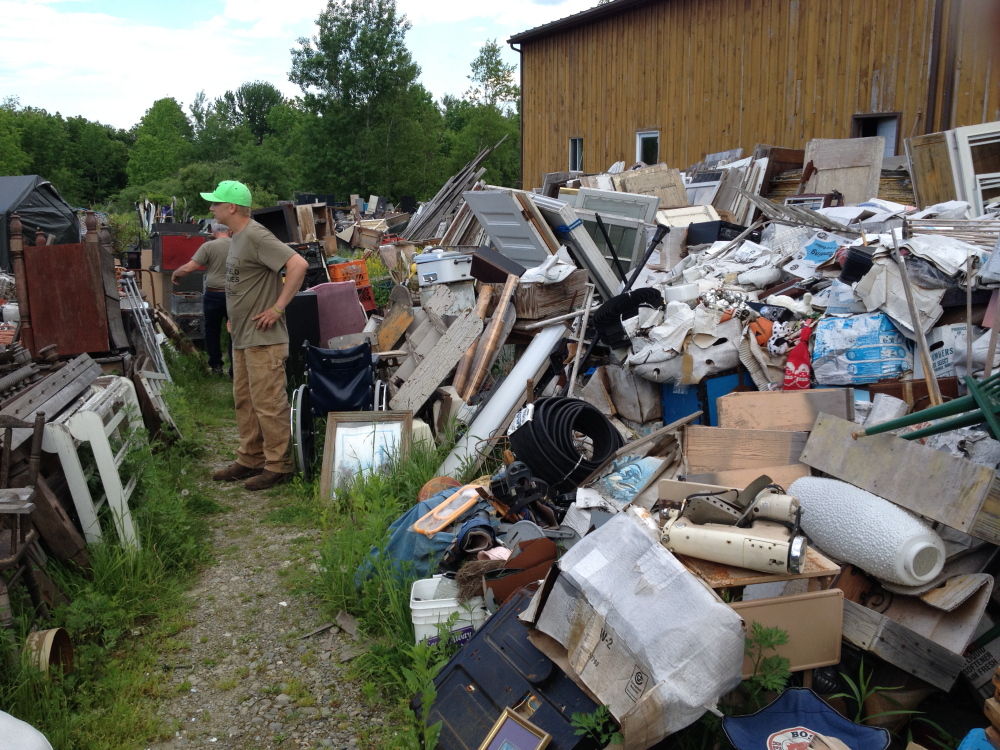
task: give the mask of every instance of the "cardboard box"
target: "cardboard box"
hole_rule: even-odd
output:
[[[955,376],[955,351],[963,352],[963,361],[967,339],[967,330],[966,323],[935,327],[926,336],[934,373],[938,378]],[[924,379],[921,359],[918,355],[914,360],[914,379]]]

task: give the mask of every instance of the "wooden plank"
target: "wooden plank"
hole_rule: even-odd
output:
[[[944,133],[932,133],[905,139],[904,145],[909,164],[916,204],[920,209],[949,200],[953,200],[957,197],[952,170],[950,150]]]
[[[721,589],[746,586],[754,584],[837,576],[841,567],[812,547],[808,547],[806,559],[801,574],[772,574],[730,566],[682,555],[676,555],[688,569],[703,580],[713,589]]]
[[[392,306],[378,327],[375,333],[376,339],[376,350],[381,351],[387,351],[392,349],[404,335],[409,326],[414,320],[413,306],[397,304]]]
[[[806,444],[809,433],[772,430],[744,430],[690,425],[685,428],[685,454],[688,460],[691,473],[705,473],[723,470],[752,468],[760,466],[791,465],[799,462],[799,458]]]
[[[984,706],[984,714],[991,724],[991,728],[996,733],[996,728],[1000,726],[1000,704],[995,697],[986,700]],[[996,734],[994,734],[994,738],[990,738],[991,745],[997,742]]]
[[[790,660],[790,671],[795,672],[839,663],[841,656],[843,610],[843,592],[837,588],[794,595],[733,603],[729,606],[747,622],[748,631],[753,623],[759,623],[765,627],[780,627],[788,633],[788,643],[778,647],[773,654]],[[754,664],[748,655],[743,663],[743,679],[748,679],[754,674]]]
[[[831,414],[850,421],[854,420],[854,392],[852,388],[840,389],[820,389],[796,391],[752,392],[735,392],[718,398],[716,402],[720,427],[744,429],[810,431],[819,413]]]
[[[297,205],[295,208],[302,242],[311,242],[316,241],[316,228],[314,218],[313,207],[310,205]]]
[[[31,516],[33,524],[37,528],[51,555],[60,561],[72,561],[85,570],[91,568],[86,549],[86,542],[71,520],[57,497],[43,477],[39,476],[37,480],[36,493],[34,498],[35,508]]]
[[[765,475],[769,476],[774,483],[786,488],[798,478],[811,475],[810,467],[801,463],[784,466],[762,466],[743,469],[726,470],[685,475],[689,481],[735,488],[743,489],[760,476]]]
[[[995,470],[886,433],[853,439],[857,425],[829,415],[820,415],[801,456],[802,461],[816,469],[866,490],[919,514],[993,543],[1000,543],[1000,489]]]
[[[455,366],[472,343],[483,333],[483,322],[472,310],[459,316],[434,348],[433,356],[428,356],[421,362],[392,399],[391,406],[393,410],[408,410],[416,412],[422,407]]]
[[[845,599],[844,604],[843,635],[844,640],[875,655],[913,675],[947,692],[952,688],[965,665],[964,657],[945,648],[874,611]]]

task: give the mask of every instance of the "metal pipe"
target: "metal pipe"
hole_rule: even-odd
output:
[[[558,316],[526,325],[522,329],[526,331],[531,331],[547,327],[551,325],[577,318],[584,313],[584,307],[580,309]],[[600,304],[592,305],[591,310],[601,306]]]

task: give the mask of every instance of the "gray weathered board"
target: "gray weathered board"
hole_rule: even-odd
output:
[[[457,317],[455,321],[434,347],[433,354],[424,358],[392,399],[391,404],[392,409],[418,411],[441,384],[468,349],[483,332],[483,321],[471,310]]]
[[[823,414],[817,420],[801,457],[803,462],[825,473],[861,488],[921,515],[995,544],[1000,544],[1000,483],[993,469],[887,434],[880,434],[853,439],[852,434],[860,428],[852,422]]]
[[[690,425],[685,428],[685,451],[692,474],[768,466],[792,465],[798,463],[808,437],[806,432],[771,430],[746,430]]]
[[[961,654],[955,653],[877,612],[844,599],[843,637],[845,641],[865,650],[944,691],[950,691],[965,665],[965,659]]]

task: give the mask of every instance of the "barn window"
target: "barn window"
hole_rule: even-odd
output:
[[[636,161],[641,161],[648,165],[659,163],[659,131],[639,131],[636,135]]]
[[[851,138],[885,136],[885,148],[884,153],[885,157],[898,155],[899,127],[900,113],[895,111],[890,113],[881,113],[854,115],[852,119]]]
[[[583,171],[583,137],[569,138],[569,172]]]

